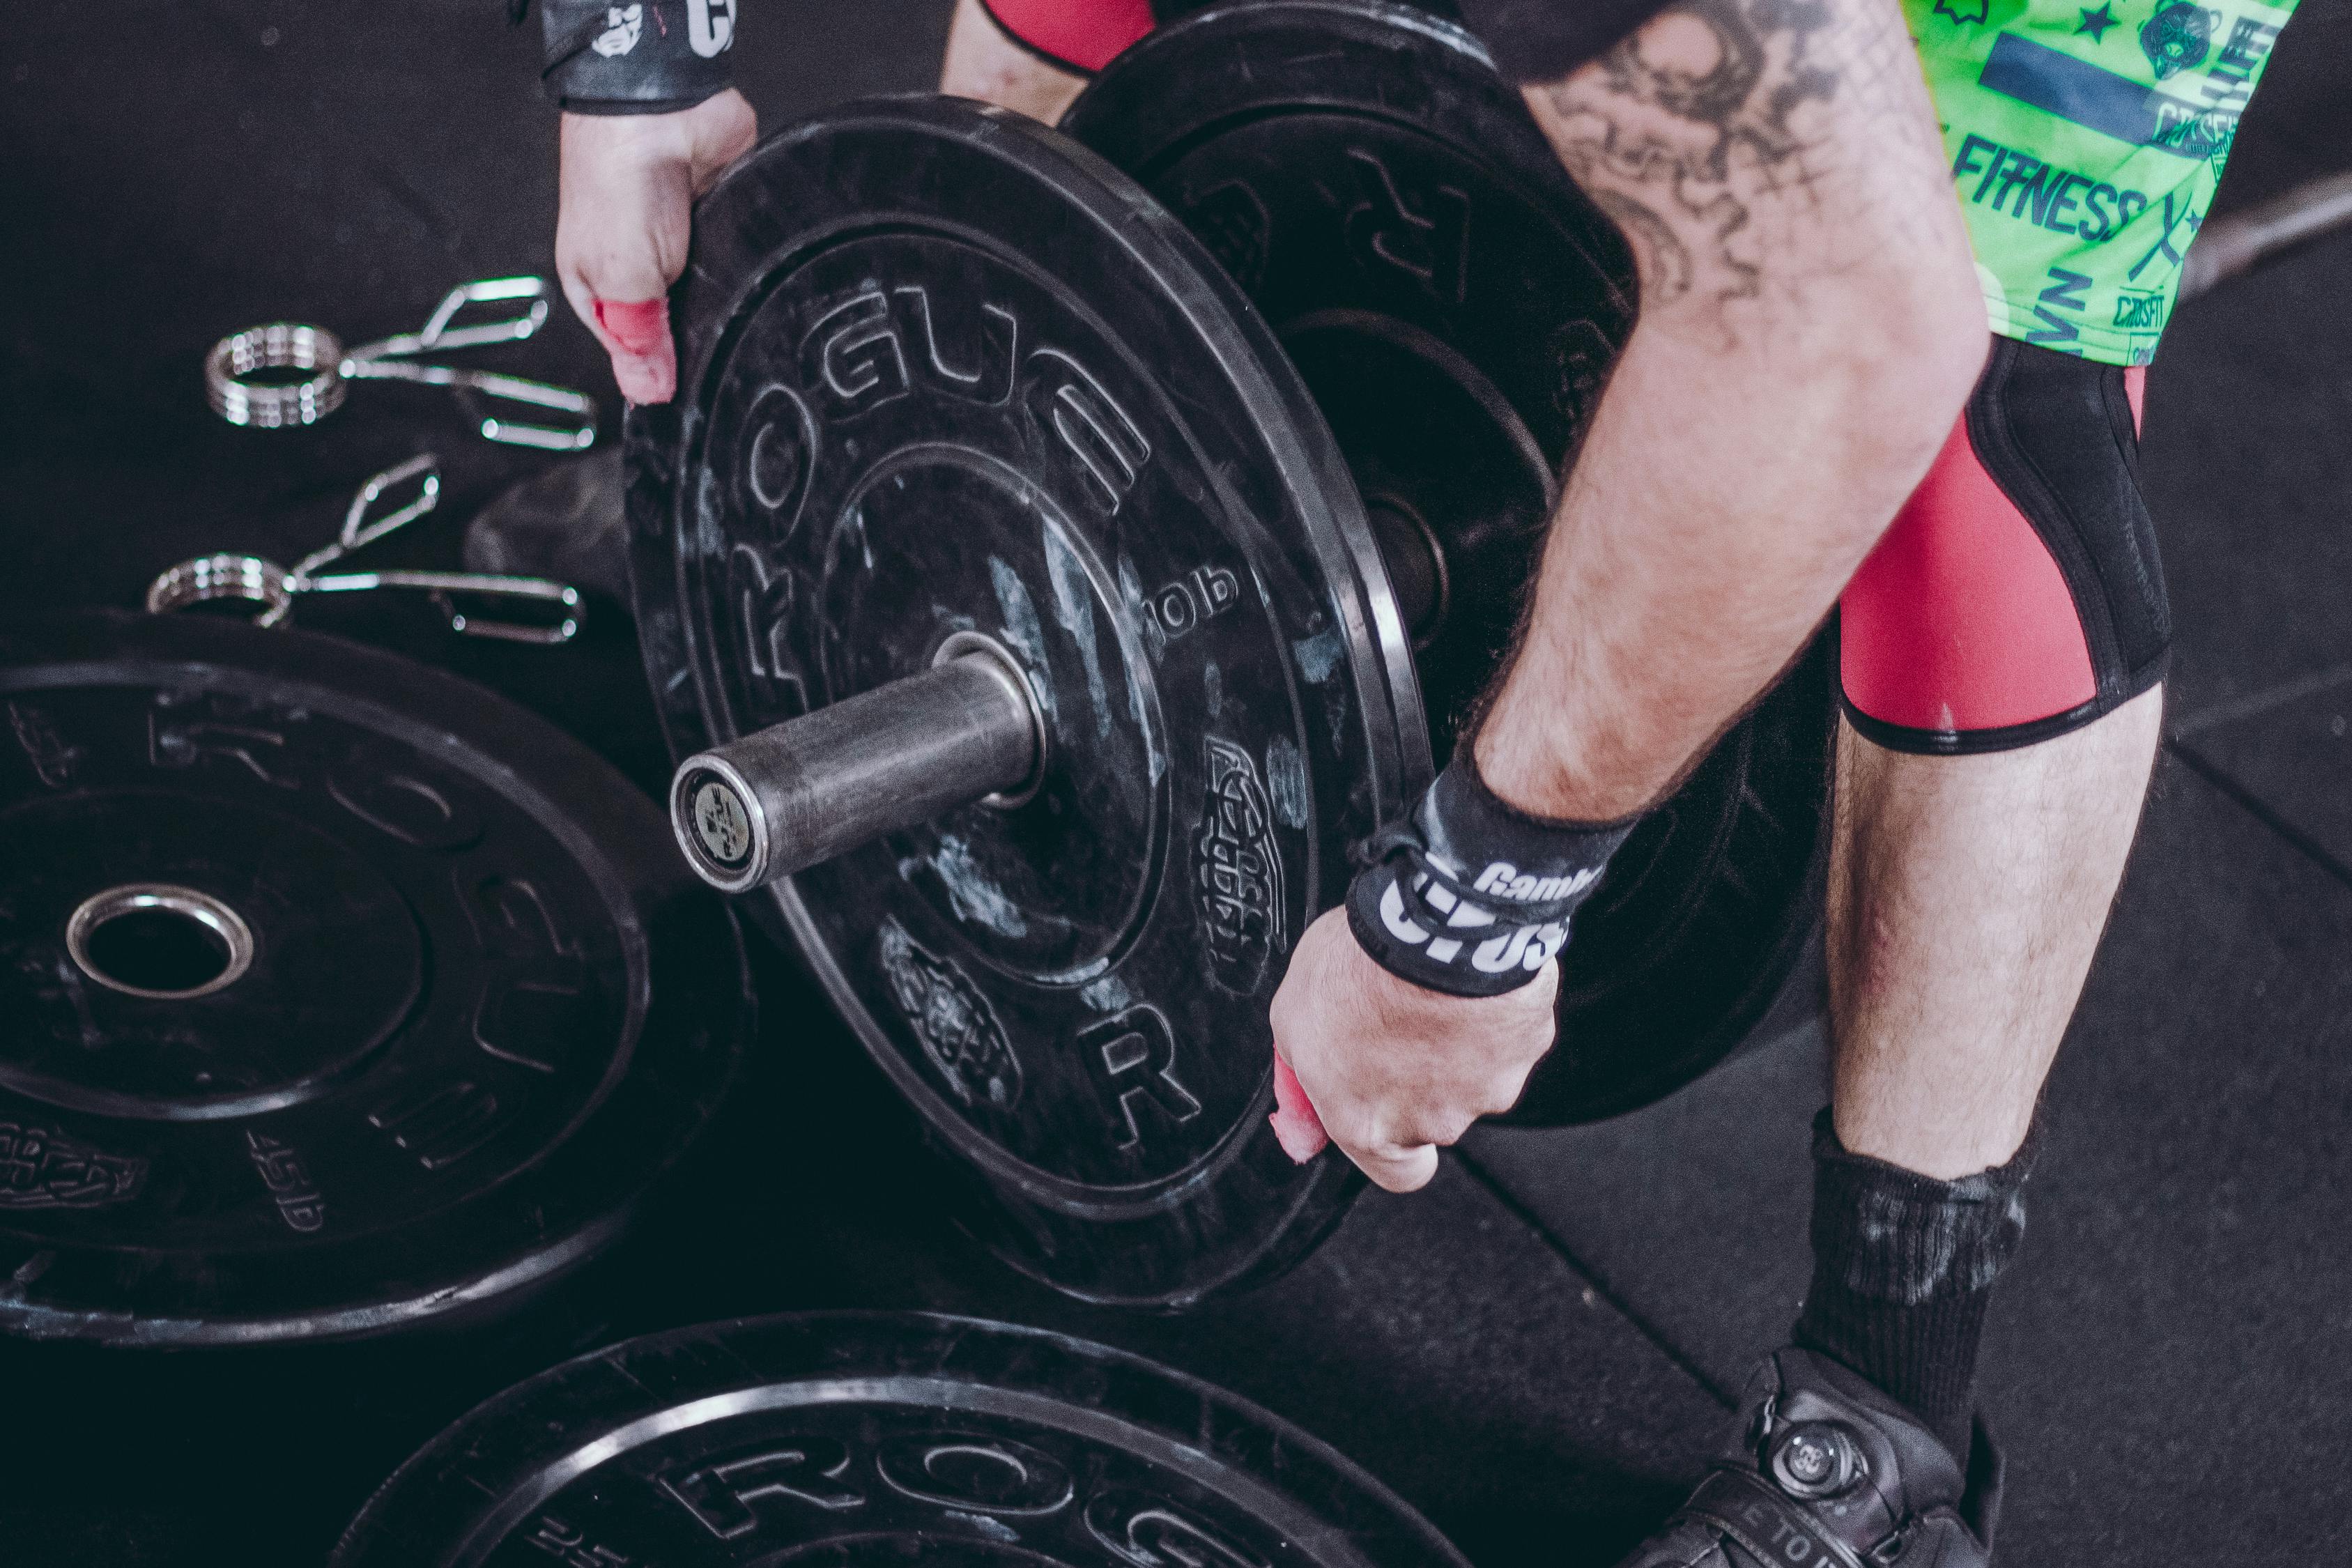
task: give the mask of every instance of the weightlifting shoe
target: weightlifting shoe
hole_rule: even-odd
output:
[[[1917,1418],[1866,1381],[1828,1358],[1790,1347],[1766,1358],[1750,1383],[1736,1426],[1696,1491],[1659,1532],[1622,1563],[1621,1568],[1969,1568],[1989,1565],[2000,1487],[2000,1458],[1979,1421],[1967,1471]]]

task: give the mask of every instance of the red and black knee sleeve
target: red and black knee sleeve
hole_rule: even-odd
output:
[[[1998,337],[1978,387],[1933,467],[1842,597],[1842,671],[1846,713],[1864,737],[1895,751],[1950,754],[2020,748],[2087,725],[2163,679],[2171,625],[2152,527],[2137,479],[2137,414],[2143,372],[2101,364]]]
[[[1205,8],[1215,0],[980,0],[983,7],[1012,39],[1056,66],[1079,74],[1091,74],[1157,26]],[[1412,0],[1424,9],[1453,18],[1458,14],[1452,0]],[[1632,0],[1632,4],[1654,5],[1659,0]]]
[[[1061,68],[1086,75],[1098,70],[1117,54],[1146,35],[1160,21],[1151,0],[982,0],[982,6],[1010,37]]]

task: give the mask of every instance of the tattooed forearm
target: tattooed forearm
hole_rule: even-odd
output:
[[[1840,240],[1863,208],[1883,221],[1888,189],[1931,169],[1919,189],[1932,194],[1941,178],[1933,121],[1894,0],[1677,0],[1624,43],[1566,80],[1531,89],[1530,100],[1569,169],[1625,233],[1640,260],[1645,313],[1679,309],[1728,332],[1747,301],[1850,261]],[[1866,223],[1853,239],[1863,245],[1884,232]]]
[[[1985,313],[1924,79],[1895,0],[1672,0],[1629,41],[1561,81],[1528,89],[1529,106],[1581,184],[1627,235],[1642,267],[1640,320],[1589,423],[1565,486],[1522,634],[1473,743],[1486,782],[1522,809],[1571,820],[1608,821],[1656,803],[1807,642],[1942,446],[1984,359]]]

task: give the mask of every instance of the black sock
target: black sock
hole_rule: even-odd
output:
[[[1810,1228],[1815,1259],[1811,1288],[1792,1335],[1798,1346],[1831,1356],[1863,1375],[1919,1416],[1965,1466],[1969,1458],[1974,1378],[1984,1315],[1993,1282],[2017,1249],[2024,1226],[2021,1190],[2038,1142],[2032,1135],[2009,1163],[1952,1182],[1940,1181],[1844,1150],[1825,1109],[1814,1123],[1815,1191]]]

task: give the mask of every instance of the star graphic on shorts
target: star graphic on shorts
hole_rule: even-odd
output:
[[[2103,4],[2095,9],[2080,8],[2081,22],[2076,30],[2077,34],[2089,33],[2096,43],[2103,41],[2105,31],[2118,24],[2108,4]]]

